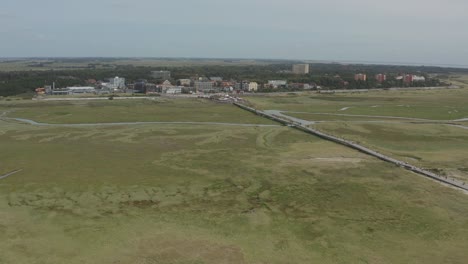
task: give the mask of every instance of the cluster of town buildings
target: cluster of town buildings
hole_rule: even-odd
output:
[[[259,88],[258,82],[247,81],[225,80],[221,77],[200,77],[185,79],[181,79],[171,82],[171,73],[168,71],[154,71],[151,75],[152,80],[158,83],[150,82],[144,78],[132,83],[126,85],[125,78],[117,77],[107,79],[103,81],[87,80],[88,86],[80,86],[61,88],[55,88],[55,84],[36,89],[37,95],[65,95],[88,94],[101,94],[124,93],[159,94],[201,93],[234,92],[256,92]],[[273,88],[286,87],[288,81],[282,80],[271,80],[267,85]]]
[[[150,82],[146,79],[142,79],[130,84],[126,84],[125,78],[117,77],[107,79],[103,81],[87,80],[88,86],[70,87],[56,89],[54,85],[36,89],[37,95],[63,95],[88,94],[134,93],[153,94],[207,93],[226,92],[256,92],[261,87],[257,82],[244,80],[243,81],[231,80],[226,80],[221,77],[198,77],[183,79],[179,79],[173,82],[169,81],[172,80],[170,71],[151,71],[151,79],[155,82]],[[290,84],[285,80],[271,80],[261,86],[264,88],[274,88],[272,89],[291,87],[297,89],[311,89],[315,85],[307,84],[298,84],[294,83]],[[296,74],[309,74],[309,64],[294,64],[291,73]]]
[[[77,86],[62,88],[56,88],[54,83],[50,86],[46,86],[42,88],[37,88],[35,92],[39,95],[63,95],[86,94],[92,94],[90,93],[99,94],[108,94],[116,92],[126,91],[127,87],[125,82],[125,78],[117,77],[113,77],[115,78],[110,78],[103,81],[89,80],[87,82],[88,86]]]
[[[406,84],[410,84],[416,82],[422,82],[426,81],[425,77],[411,74],[403,74],[396,77],[395,78],[396,80],[400,80],[404,82]],[[387,75],[385,74],[375,74],[375,79],[378,83],[382,83],[386,81],[387,79]],[[354,75],[354,80],[357,81],[367,81],[367,74],[359,73]]]
[[[133,84],[129,84],[128,88],[138,93],[144,93],[148,94],[157,93],[173,94],[184,93],[204,93],[227,92],[241,91],[246,92],[257,92],[259,85],[255,82],[245,81],[225,80],[221,77],[196,77],[185,79],[178,79],[173,84],[170,80],[170,72],[166,71],[158,71],[156,72],[152,72],[152,76],[153,80],[159,80],[163,83],[155,84],[143,79],[138,81]]]
[[[63,95],[86,94],[102,94],[125,93],[158,94],[204,93],[211,93],[226,92],[230,93],[253,92],[257,92],[259,88],[270,89],[288,88],[295,89],[321,89],[315,83],[290,83],[286,80],[270,80],[264,84],[258,84],[257,82],[244,80],[240,81],[236,80],[226,80],[221,77],[195,77],[184,79],[172,80],[170,71],[151,71],[151,82],[145,79],[141,79],[127,85],[125,78],[115,77],[99,81],[91,79],[86,82],[88,86],[71,87],[56,89],[54,85],[36,89],[37,95]],[[416,82],[425,81],[425,77],[409,74],[403,74],[395,78],[409,84]],[[300,75],[309,74],[309,64],[294,64],[290,73]],[[354,81],[367,81],[367,74],[359,73],[354,76]],[[378,83],[384,83],[387,79],[386,74],[378,74],[374,76]]]

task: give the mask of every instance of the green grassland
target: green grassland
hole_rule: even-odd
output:
[[[430,169],[440,174],[460,179],[468,182],[468,130],[444,124],[444,121],[468,117],[468,89],[409,91],[377,91],[365,93],[336,94],[332,95],[310,94],[262,97],[250,97],[249,101],[259,108],[291,111],[283,114],[306,120],[319,122],[313,126],[328,133],[354,141],[388,155],[421,167]],[[428,120],[412,120],[403,118],[422,118]]]
[[[454,177],[468,182],[468,130],[451,126],[435,124],[415,124],[393,123],[389,124],[381,123],[355,123],[331,122],[318,124],[314,126],[321,130],[359,143],[385,154],[421,167],[435,170],[439,173],[448,176]]]
[[[114,100],[92,101],[20,101],[6,102],[0,105],[0,111],[11,111],[7,116],[22,118],[31,119],[37,122],[60,124],[81,123],[140,122],[149,122],[153,121],[170,122],[174,121],[187,122],[220,122],[241,123],[264,124],[275,124],[267,119],[263,119],[237,108],[224,104],[217,103],[203,99],[182,99],[156,98],[153,100]]]
[[[247,98],[256,107],[260,109],[270,109],[314,113],[350,114],[359,115],[373,115],[406,117],[439,120],[450,120],[468,117],[468,89],[446,89],[442,90],[431,90],[417,91],[413,90],[403,91],[375,91],[358,93],[336,94],[322,94],[310,93],[264,96],[253,96]]]
[[[467,256],[468,215],[466,195],[357,152],[286,127],[240,127],[155,125],[78,128],[38,127],[2,122],[0,128],[0,168],[5,171],[23,168],[22,172],[0,181],[1,263],[361,263],[464,263]]]
[[[464,263],[468,256],[468,200],[465,194],[342,146],[322,140],[288,127],[231,127],[211,125],[153,125],[73,127],[35,126],[0,120],[0,174],[19,169],[24,170],[0,181],[0,263]],[[84,118],[91,113],[106,121],[108,113],[120,113],[120,120],[137,121],[131,110],[144,107],[147,116],[153,109],[189,120],[219,121],[205,107],[222,112],[225,122],[237,122],[260,123],[259,117],[241,112],[232,106],[195,101],[188,102],[183,111],[182,101],[126,107],[126,102],[108,102],[95,108],[87,103],[70,104],[26,102],[4,105],[2,109],[17,109],[8,116],[24,115],[41,121],[71,123],[96,120]],[[61,111],[72,113],[69,118],[54,119],[52,114]]]
[[[443,80],[445,81],[453,84],[454,85],[458,85],[462,87],[468,87],[468,75],[464,74],[450,74],[447,79]]]

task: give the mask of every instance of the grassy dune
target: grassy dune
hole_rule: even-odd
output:
[[[235,127],[192,125],[151,125],[73,128],[67,127],[40,127],[0,121],[0,174],[22,168],[22,172],[0,181],[0,263],[269,263],[464,263],[468,256],[468,200],[466,194],[433,182],[350,149],[311,136],[287,127]],[[51,108],[64,106],[23,106],[31,115],[35,112],[55,112]],[[230,122],[243,114],[233,107],[230,117],[226,108],[223,116]],[[77,113],[85,106],[67,106],[67,111]],[[121,104],[108,108],[98,107],[97,113],[103,109],[119,111]],[[73,121],[85,120],[85,113]],[[202,105],[187,112],[196,112]]]

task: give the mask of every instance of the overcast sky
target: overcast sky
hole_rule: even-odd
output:
[[[281,0],[83,0],[0,0],[0,57],[56,56],[181,57],[264,58],[274,58],[312,60],[360,61],[468,65],[468,1],[462,0]]]

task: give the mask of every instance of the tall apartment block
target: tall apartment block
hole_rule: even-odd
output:
[[[293,73],[296,74],[308,74],[309,72],[309,64],[294,64],[292,70]]]

